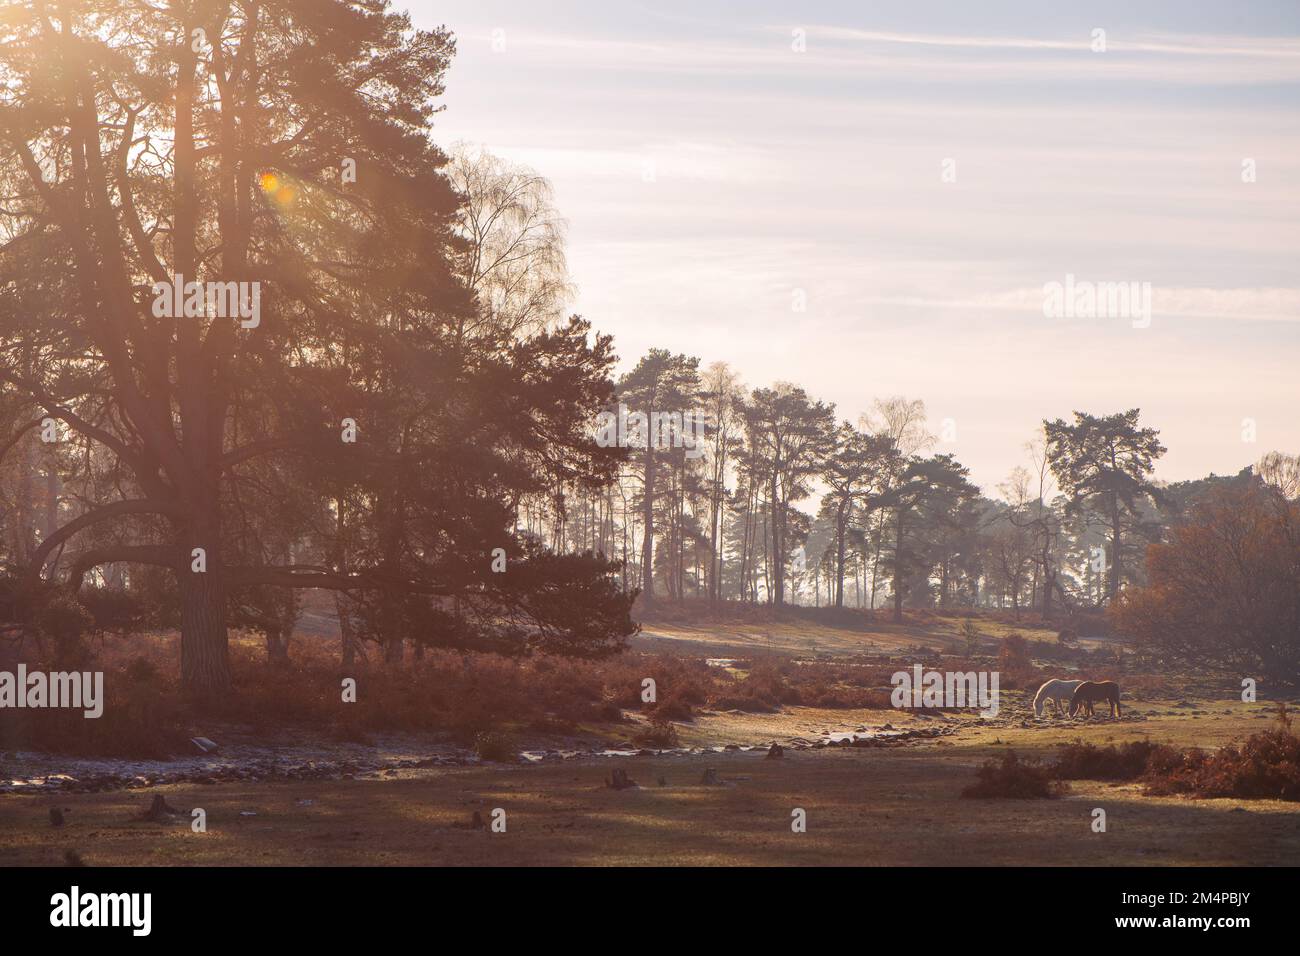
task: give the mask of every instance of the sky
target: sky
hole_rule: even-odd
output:
[[[1090,3],[893,3],[646,3],[396,0],[422,28],[445,24],[459,39],[434,137],[444,148],[464,140],[531,167],[551,181],[568,229],[567,259],[577,293],[571,308],[614,336],[624,371],[652,346],[730,363],[749,387],[794,381],[853,421],[881,395],[924,399],[939,452],[953,452],[988,493],[1027,457],[1023,447],[1045,419],[1139,407],[1169,450],[1155,471],[1166,482],[1237,471],[1271,449],[1300,453],[1300,3]],[[1046,316],[1044,286],[1074,283],[1148,283],[1151,314]]]

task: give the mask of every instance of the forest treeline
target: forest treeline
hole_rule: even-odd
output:
[[[447,29],[419,30],[384,2],[204,0],[158,5],[104,1],[7,5],[0,21],[0,557],[0,637],[54,658],[76,655],[94,632],[178,628],[183,686],[198,699],[228,690],[230,629],[263,633],[271,658],[282,657],[306,588],[331,593],[342,628],[344,665],[369,641],[393,664],[430,646],[599,657],[619,651],[636,628],[633,604],[702,595],[716,601],[912,606],[1038,606],[1114,603],[1124,587],[1143,582],[1145,545],[1166,539],[1204,487],[1228,481],[1294,499],[1295,458],[1273,455],[1264,471],[1164,487],[1151,479],[1163,446],[1135,410],[1051,420],[997,497],[980,493],[954,455],[936,454],[920,401],[886,398],[853,423],[793,384],[747,390],[729,367],[655,350],[618,378],[614,340],[570,310],[563,223],[544,178],[468,145],[441,149],[433,133],[456,40]],[[651,413],[704,410],[703,448],[597,441],[598,415],[620,406]]]
[[[620,558],[625,587],[639,586],[644,603],[687,599],[890,609],[898,622],[905,607],[1034,609],[1046,620],[1120,605],[1119,596],[1141,593],[1150,620],[1173,611],[1151,597],[1148,553],[1153,547],[1162,586],[1173,554],[1195,539],[1204,553],[1213,554],[1207,541],[1219,535],[1222,556],[1242,562],[1237,570],[1199,568],[1199,585],[1190,574],[1179,583],[1204,602],[1236,605],[1250,577],[1256,633],[1291,649],[1276,658],[1294,666],[1298,556],[1294,505],[1300,494],[1300,458],[1272,451],[1234,475],[1168,483],[1154,479],[1155,464],[1165,449],[1135,409],[1103,415],[1075,412],[1069,420],[1047,420],[1022,448],[1024,459],[990,495],[975,487],[955,455],[932,453],[941,440],[928,430],[924,402],[901,397],[879,398],[855,422],[837,419],[834,408],[790,382],[747,390],[727,363],[715,362],[701,372],[697,358],[655,349],[618,382],[616,399],[625,420],[642,415],[620,433],[631,454],[617,481],[603,489],[572,489],[525,508],[529,530],[558,548],[585,548]],[[1221,613],[1217,638],[1183,623],[1169,646],[1203,654],[1207,645],[1232,643]],[[1232,547],[1241,530],[1227,526],[1250,514],[1257,554]],[[674,424],[694,408],[707,426],[678,435]],[[665,426],[653,438],[648,424],[658,419]],[[1281,604],[1267,597],[1273,577]],[[1130,608],[1125,623],[1136,627],[1140,617]]]

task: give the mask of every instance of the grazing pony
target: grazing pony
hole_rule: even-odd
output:
[[[1061,701],[1069,701],[1072,697],[1075,690],[1084,682],[1080,680],[1073,680],[1051,679],[1042,684],[1038,690],[1033,700],[1035,716],[1042,717],[1046,701],[1051,700],[1058,715],[1063,713],[1064,709]]]
[[[1093,704],[1104,700],[1110,704],[1110,716],[1115,717],[1120,716],[1120,693],[1118,685],[1112,681],[1103,681],[1099,682],[1085,681],[1079,685],[1072,696],[1069,711],[1070,716],[1074,717],[1081,707],[1086,710],[1088,717],[1094,716]]]

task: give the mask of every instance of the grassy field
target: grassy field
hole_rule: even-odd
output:
[[[1230,682],[1189,676],[1125,674],[1125,712],[1139,720],[1032,721],[1027,685],[1003,689],[1001,714],[982,721],[972,711],[916,714],[893,709],[786,706],[775,712],[696,706],[694,720],[673,723],[682,747],[756,746],[755,751],[625,757],[598,757],[393,770],[357,779],[189,783],[93,793],[14,793],[0,796],[0,865],[62,865],[71,853],[89,865],[714,865],[763,864],[894,865],[1279,865],[1300,863],[1300,805],[1292,801],[1147,797],[1139,784],[1073,780],[1058,800],[973,800],[960,797],[982,763],[1013,749],[1019,756],[1050,758],[1058,745],[1080,739],[1097,745],[1141,740],[1214,749],[1274,726],[1274,702],[1240,703]],[[866,615],[844,621],[804,618],[698,621],[684,614],[652,620],[634,641],[634,649],[698,658],[735,656],[756,666],[766,657],[872,658],[906,660],[914,647],[957,652],[966,642],[959,617],[916,617],[899,626]],[[876,731],[888,724],[897,730],[943,727],[954,733],[880,748],[808,748],[805,743],[860,728]],[[628,711],[630,722],[577,722],[590,747],[619,745],[646,728],[647,715]],[[1052,645],[1056,632],[1002,617],[977,621],[987,652],[1012,632]],[[166,825],[138,820],[156,792],[184,813]],[[496,807],[505,810],[506,832],[470,828],[475,811],[489,822]],[[604,784],[614,770],[625,770],[640,786],[616,791]],[[630,663],[612,679],[639,688],[641,664]],[[191,832],[189,810],[206,811],[207,833]],[[519,720],[520,747],[537,747],[527,720]],[[1107,833],[1092,832],[1093,809],[1107,811]],[[791,832],[792,810],[806,810],[807,831]],[[500,667],[483,673],[494,688],[512,672]],[[783,759],[764,759],[771,741],[786,747]],[[858,673],[862,659],[825,666]],[[50,808],[64,809],[65,825],[51,826]],[[253,666],[249,679],[271,680],[275,674]],[[717,785],[701,782],[708,767],[716,773]],[[554,679],[537,671],[528,680]]]
[[[679,653],[720,657],[771,654],[776,656],[807,655],[843,656],[865,653],[896,653],[919,645],[951,653],[965,645],[958,617],[937,617],[922,623],[895,624],[879,619],[856,626],[839,626],[813,620],[786,619],[774,622],[754,621],[690,621],[654,619],[644,622],[642,632],[632,639],[631,648],[653,653]],[[1032,639],[1055,642],[1057,630],[1037,627],[1030,622],[1019,624],[981,620],[978,627],[986,645],[1015,632]],[[1080,645],[1090,649],[1100,642],[1084,640]]]
[[[421,865],[714,865],[718,864],[951,865],[1061,864],[1066,865],[1276,865],[1300,863],[1300,805],[1278,801],[1145,797],[1138,786],[1074,780],[1067,796],[1053,800],[969,800],[958,796],[981,762],[1010,748],[1024,755],[1048,756],[1055,744],[1081,738],[1096,743],[1143,739],[1213,747],[1268,727],[1266,705],[1145,701],[1136,708],[1153,715],[1141,722],[1019,726],[1021,712],[990,728],[965,719],[956,735],[888,749],[787,750],[783,760],[765,760],[762,752],[576,760],[402,772],[389,779],[158,787],[176,809],[204,808],[209,832],[192,834],[186,818],[169,825],[133,822],[154,791],[6,797],[0,800],[0,865],[60,865],[71,849],[89,865],[301,865],[394,864]],[[895,712],[847,712],[793,708],[778,715],[718,714],[681,727],[683,742],[782,739],[861,724],[918,723]],[[487,819],[498,806],[506,811],[506,833],[468,828],[476,809]],[[613,768],[625,769],[640,788],[614,791],[603,783]],[[56,805],[70,810],[63,828],[51,828],[47,809]],[[792,809],[807,811],[807,833],[791,832]],[[1091,831],[1093,808],[1108,812],[1107,833]],[[722,782],[714,787],[699,782],[709,766]]]

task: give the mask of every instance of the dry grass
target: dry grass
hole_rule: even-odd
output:
[[[610,660],[591,662],[541,657],[518,659],[492,654],[434,650],[397,668],[363,661],[344,672],[334,647],[326,639],[295,642],[289,663],[267,664],[261,644],[241,637],[231,642],[234,693],[199,713],[185,702],[178,687],[178,638],[170,633],[111,639],[94,648],[93,668],[104,670],[107,701],[103,718],[89,722],[73,711],[17,710],[4,724],[3,747],[92,756],[162,757],[183,751],[187,739],[218,722],[246,727],[256,734],[296,727],[327,733],[338,740],[365,742],[370,734],[393,731],[443,733],[468,746],[488,731],[567,733],[603,726],[616,735],[627,711],[665,720],[690,721],[700,711],[714,710],[776,713],[792,705],[833,709],[888,709],[892,674],[919,661],[931,667],[965,671],[993,667],[992,658],[943,657],[936,649],[909,656],[842,658],[799,662],[778,656],[746,657],[729,668],[708,666],[703,659],[631,652]],[[1003,677],[1003,688],[1036,684],[1038,678],[1022,648]],[[357,702],[343,704],[340,684],[345,676],[357,682]],[[657,700],[647,703],[641,698],[645,678],[655,680]]]
[[[1293,865],[1300,860],[1300,807],[1281,801],[1148,796],[1139,784],[1076,780],[1058,800],[973,801],[959,797],[982,763],[1011,749],[1029,758],[1049,759],[1060,743],[1080,739],[1102,745],[1160,738],[1178,746],[1245,739],[1269,715],[1267,706],[1238,704],[1137,722],[985,727],[972,720],[960,735],[898,749],[787,751],[784,761],[766,761],[760,752],[682,757],[613,758],[404,772],[398,779],[160,787],[176,808],[204,807],[210,832],[193,835],[184,823],[164,826],[128,822],[149,801],[149,792],[0,797],[0,864],[60,864],[67,850],[78,851],[89,865],[259,864],[264,865],[818,864],[839,865]],[[783,731],[796,735],[837,717],[868,718],[869,713],[795,708],[784,714],[717,714],[680,727],[716,740],[742,732]],[[506,834],[465,829],[475,809],[488,817],[496,806],[507,811]],[[612,767],[625,767],[642,788],[615,792],[604,785]],[[51,829],[46,810],[56,803],[71,810],[64,828]],[[808,812],[808,833],[792,834],[789,813],[797,806]],[[1108,833],[1091,832],[1091,810],[1107,809]],[[722,786],[699,786],[704,767],[716,767]]]
[[[1154,798],[1101,785],[1075,784],[1068,798],[1049,801],[969,801],[958,796],[971,768],[931,749],[910,751],[831,752],[787,755],[785,761],[764,761],[757,754],[710,757],[724,785],[700,787],[701,759],[648,758],[625,763],[642,788],[617,792],[603,786],[610,761],[445,771],[410,780],[168,788],[168,801],[179,808],[205,807],[210,832],[194,835],[183,823],[167,827],[126,822],[147,799],[143,794],[96,794],[65,798],[70,823],[56,831],[47,824],[44,799],[19,797],[0,801],[0,830],[6,833],[0,864],[58,864],[70,848],[92,865],[246,864],[251,865],[737,865],[786,864],[867,865],[1005,865],[1294,864],[1300,857],[1300,824],[1293,809],[1252,803],[1249,813],[1230,813],[1233,802]],[[476,809],[486,817],[498,806],[507,812],[506,834],[463,829]],[[1111,829],[1104,835],[1090,832],[1091,809],[1106,807]],[[796,806],[808,811],[808,833],[792,834],[789,815]]]
[[[1118,783],[1081,776],[1056,800],[968,800],[960,797],[981,766],[1014,750],[1018,758],[1048,762],[1072,742],[1130,753],[1155,743],[1210,752],[1245,741],[1272,719],[1271,704],[1244,704],[1208,681],[1126,674],[1097,656],[1090,676],[1116,676],[1146,721],[1022,721],[1029,715],[1027,690],[1004,694],[1002,720],[982,723],[971,713],[949,714],[960,733],[891,749],[787,750],[784,760],[764,760],[761,752],[598,759],[403,771],[383,780],[236,782],[88,794],[0,796],[0,864],[60,864],[73,852],[90,865],[602,864],[1057,865],[1275,865],[1300,863],[1300,806],[1282,801],[1148,795],[1139,780]],[[913,661],[944,670],[993,665],[956,656],[964,645],[959,618],[873,626],[866,658],[862,635],[821,621],[727,624],[723,632],[771,628],[777,642],[807,653],[803,641],[839,635],[845,651],[821,662],[796,664],[750,640],[732,668],[708,667],[702,661],[635,653],[598,664],[437,653],[395,673],[375,664],[357,667],[363,705],[338,706],[337,646],[297,640],[289,668],[268,668],[256,643],[237,641],[233,652],[240,691],[227,716],[276,728],[294,720],[342,737],[388,726],[453,732],[491,756],[506,757],[537,732],[603,727],[608,735],[702,746],[813,738],[822,732],[891,723],[899,730],[934,724],[922,715],[893,709],[882,692],[892,672]],[[120,672],[142,657],[135,681],[155,684],[165,704],[174,667],[175,639],[159,635],[100,648],[101,659]],[[132,822],[155,791],[176,807],[206,809],[210,832],[194,835],[184,821],[169,826]],[[1043,670],[1033,629],[980,619],[988,655],[996,655],[1011,633],[1024,633],[1028,658],[1040,662],[1024,683],[1028,688]],[[496,806],[507,810],[506,834],[467,827],[476,809],[487,819]],[[613,768],[625,768],[641,787],[619,791],[604,786]],[[694,655],[710,654],[717,634],[700,630],[704,642],[672,645]],[[798,806],[808,813],[808,833],[791,833],[790,812]],[[657,680],[658,704],[641,704],[641,680]],[[1105,807],[1110,831],[1093,834],[1091,810]],[[66,826],[50,828],[48,808],[69,807]],[[717,768],[721,786],[699,785],[705,767]],[[1007,662],[1026,667],[1013,640]],[[634,724],[615,721],[621,708],[634,715]],[[190,716],[181,710],[174,719],[182,732]]]

